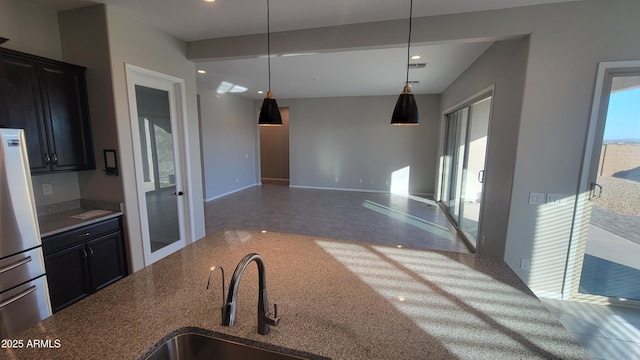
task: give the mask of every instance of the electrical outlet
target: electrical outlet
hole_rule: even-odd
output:
[[[544,203],[545,199],[545,194],[543,193],[535,193],[531,192],[529,198],[529,204],[535,205],[539,205]]]
[[[339,179],[338,177],[335,177],[335,181],[336,183],[340,180]]]
[[[528,259],[521,259],[520,268],[522,270],[529,270],[530,264],[530,260]]]
[[[360,184],[364,183],[363,182],[363,179],[360,179]]]
[[[556,194],[548,193],[547,196],[546,203],[552,205],[564,205],[565,203],[566,194]]]
[[[52,195],[53,194],[52,185],[48,183],[43,183],[42,185],[43,195],[48,196]]]

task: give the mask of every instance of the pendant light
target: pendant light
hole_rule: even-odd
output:
[[[409,36],[407,50],[407,65],[406,80],[404,88],[398,99],[392,115],[391,125],[419,125],[419,117],[416,102],[414,96],[411,91],[411,88],[409,84],[409,70],[410,50],[411,38],[412,16],[412,6],[413,0],[411,0],[410,6],[409,29]]]
[[[271,90],[270,60],[270,12],[269,0],[267,0],[267,26],[268,34],[267,32],[268,48],[268,83],[269,89],[261,107],[258,124],[261,126],[282,126],[282,120],[279,108]]]

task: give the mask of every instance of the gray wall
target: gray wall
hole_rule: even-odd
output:
[[[58,16],[63,53],[65,60],[87,67],[86,76],[93,142],[96,161],[96,170],[79,172],[79,184],[82,198],[124,203],[123,185],[121,176],[107,176],[104,171],[103,149],[114,149],[118,150],[119,163],[123,155],[119,150],[114,109],[113,88],[111,84],[111,68],[107,28],[106,12],[104,6],[94,6],[60,12]]]
[[[441,107],[444,111],[489,87],[494,86],[485,171],[483,210],[478,238],[477,249],[479,253],[503,258],[507,237],[508,218],[515,164],[520,113],[521,113],[529,40],[527,38],[514,40],[496,42],[453,83],[442,94]]]
[[[390,120],[398,95],[393,96],[330,98],[300,99],[278,99],[279,106],[290,108],[290,186],[363,190],[389,192],[391,173],[407,166],[411,168],[410,193],[433,194],[439,126],[438,122],[440,99],[439,95],[417,95],[416,100],[422,124],[418,126],[390,126]]]
[[[50,58],[58,60],[62,60],[62,56],[58,26],[58,21],[56,11],[43,7],[32,1],[16,0],[0,0],[0,36],[10,40],[2,45],[2,47]]]
[[[200,96],[201,134],[203,168],[205,183],[205,199],[208,201],[257,184],[257,163],[256,159],[257,149],[257,109],[252,101],[232,94],[218,95],[215,90],[200,86],[198,90]]]

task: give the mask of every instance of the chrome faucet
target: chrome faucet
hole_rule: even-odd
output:
[[[274,304],[274,313],[270,312],[267,298],[266,279],[266,274],[265,265],[262,257],[256,253],[250,253],[243,258],[237,266],[230,282],[226,304],[222,312],[223,316],[222,325],[227,326],[234,326],[236,317],[236,301],[239,282],[247,266],[254,260],[258,266],[259,278],[258,320],[258,333],[262,335],[268,334],[270,330],[270,326],[277,326],[280,320],[277,314],[277,304]]]

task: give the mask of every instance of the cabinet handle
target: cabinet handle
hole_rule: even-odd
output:
[[[11,270],[27,263],[31,261],[32,260],[31,256],[27,256],[27,257],[17,261],[13,263],[8,265],[0,270],[0,274]]]
[[[81,249],[81,256],[83,261],[87,261],[88,257],[88,256],[87,252],[83,249]]]
[[[88,257],[91,258],[93,258],[94,254],[94,252],[92,248],[91,247],[87,245],[87,248],[89,251]]]
[[[57,154],[53,153],[55,154],[52,154],[52,160],[53,164],[57,164],[58,161]]]
[[[23,291],[17,295],[1,303],[0,304],[0,309],[5,307],[18,300],[28,295],[36,290],[36,286],[34,285]]]
[[[91,234],[90,232],[86,232],[86,233],[80,235],[80,237],[86,237],[91,235]]]
[[[50,155],[47,153],[45,153],[45,161],[46,165],[49,165],[51,160]]]

